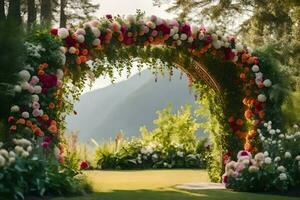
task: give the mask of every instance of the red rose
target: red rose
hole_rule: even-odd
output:
[[[89,167],[89,165],[87,161],[81,161],[80,164],[80,169],[83,170],[90,168]]]
[[[54,28],[52,29],[51,29],[50,33],[53,35],[57,35],[58,31],[58,29]]]

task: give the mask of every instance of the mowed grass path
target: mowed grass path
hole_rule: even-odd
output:
[[[89,180],[92,185],[94,193],[83,196],[64,198],[55,198],[52,200],[295,200],[300,198],[260,194],[248,193],[240,193],[227,190],[206,190],[190,191],[175,189],[174,186],[178,184],[196,182],[210,182],[206,171],[202,170],[144,170],[142,171],[88,171],[87,174]]]

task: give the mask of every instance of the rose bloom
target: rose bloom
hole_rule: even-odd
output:
[[[89,167],[89,165],[87,161],[81,161],[80,164],[80,169],[83,170],[90,168]]]

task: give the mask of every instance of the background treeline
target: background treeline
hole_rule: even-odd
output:
[[[60,24],[60,27],[64,27],[70,22],[75,21],[79,19],[87,19],[91,18],[92,14],[99,8],[99,5],[91,3],[91,0],[0,0],[0,20],[3,21],[5,20],[12,21],[19,23],[25,22],[29,27],[37,23],[45,24],[58,23]]]

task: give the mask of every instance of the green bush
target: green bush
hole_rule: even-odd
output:
[[[182,107],[177,113],[173,114],[172,109],[169,105],[169,107],[158,112],[158,118],[153,122],[156,126],[155,130],[150,131],[143,127],[140,129],[141,133],[141,137],[122,141],[122,137],[118,137],[114,142],[110,142],[99,146],[96,150],[96,155],[97,167],[101,169],[136,169],[159,168],[206,168],[207,160],[209,151],[206,147],[208,143],[208,139],[200,139],[196,137],[196,132],[200,127],[191,113],[191,107],[189,106]]]

